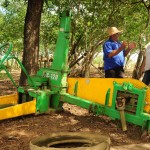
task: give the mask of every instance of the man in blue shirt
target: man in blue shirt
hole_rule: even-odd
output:
[[[109,39],[103,44],[103,48],[104,56],[103,55],[104,62],[105,78],[123,78],[124,76],[124,71],[123,66],[124,68],[125,57],[130,51],[132,49],[136,47],[135,43],[131,43],[129,44],[128,42],[124,41],[122,43],[118,41],[119,36],[122,31],[118,30],[116,27],[112,27],[108,29],[108,31]]]

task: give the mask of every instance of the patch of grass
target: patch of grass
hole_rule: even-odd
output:
[[[0,80],[3,80],[8,78],[7,74],[4,73],[0,73]]]

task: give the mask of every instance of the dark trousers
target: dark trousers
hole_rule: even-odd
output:
[[[150,81],[150,70],[146,70],[148,71],[145,71],[144,76],[142,82],[143,82],[147,85],[149,85]]]
[[[105,78],[123,78],[124,76],[124,71],[123,67],[118,67],[113,69],[107,70],[105,70]]]

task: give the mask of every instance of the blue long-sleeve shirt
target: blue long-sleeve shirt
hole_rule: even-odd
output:
[[[114,41],[110,39],[106,41],[103,45],[103,50],[104,56],[103,54],[104,66],[104,70],[114,69],[115,68],[119,67],[124,66],[125,59],[124,52],[126,50],[122,50],[121,52],[114,56],[110,58],[108,56],[113,50],[117,50],[120,46],[121,48],[121,42],[117,41],[118,42],[114,42]]]

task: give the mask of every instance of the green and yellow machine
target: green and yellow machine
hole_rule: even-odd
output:
[[[108,78],[110,79],[100,78],[68,78],[69,67],[67,63],[68,57],[69,44],[70,22],[71,15],[69,11],[66,11],[60,14],[60,28],[55,50],[53,62],[51,66],[47,68],[43,68],[38,71],[36,75],[32,76],[29,76],[26,70],[20,61],[15,57],[10,55],[12,48],[12,43],[7,43],[1,46],[0,49],[1,50],[8,45],[9,47],[3,58],[0,61],[0,70],[5,70],[14,85],[18,90],[17,94],[2,96],[0,98],[0,120],[31,114],[39,114],[48,112],[54,110],[61,110],[64,102],[70,103],[89,110],[92,113],[96,115],[106,115],[113,119],[120,119],[122,124],[122,128],[124,131],[127,130],[126,122],[129,122],[138,125],[142,127],[142,129],[147,129],[150,134],[150,89],[143,83],[141,81],[129,78],[120,79]],[[15,59],[19,64],[27,76],[28,80],[28,85],[24,87],[17,86],[11,75],[5,66],[4,62],[10,59]]]

